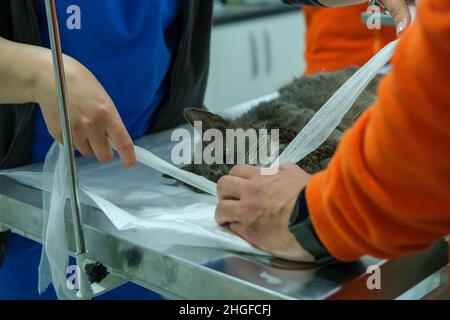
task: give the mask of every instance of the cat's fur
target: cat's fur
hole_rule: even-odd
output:
[[[319,73],[315,75],[300,77],[279,90],[280,96],[272,101],[262,103],[236,118],[228,119],[201,109],[191,108],[186,109],[184,114],[187,121],[192,124],[196,121],[202,121],[203,131],[212,128],[220,129],[224,134],[225,129],[236,129],[240,128],[246,130],[250,128],[257,129],[279,129],[280,154],[314,115],[343,83],[357,71],[357,67],[351,67],[340,71],[328,73]],[[376,98],[376,89],[381,76],[377,76],[363,92],[356,101],[353,107],[346,115],[340,124],[332,133],[325,143],[298,163],[301,168],[310,173],[315,173],[325,168],[335,151],[343,132],[350,127],[362,112],[373,103]],[[222,176],[227,174],[234,165],[220,164],[192,164],[184,167],[184,169],[198,174],[216,182]]]

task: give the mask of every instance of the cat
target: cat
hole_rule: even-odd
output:
[[[225,135],[225,129],[279,129],[279,150],[280,154],[324,104],[358,69],[357,67],[350,67],[339,71],[326,73],[320,73],[310,76],[304,76],[296,79],[279,90],[279,97],[267,102],[263,102],[236,118],[226,118],[203,109],[195,108],[188,108],[184,110],[184,118],[193,126],[195,121],[201,121],[203,132],[213,128],[219,130]],[[355,121],[377,98],[376,91],[382,75],[378,75],[361,94],[355,102],[352,108],[345,116],[342,121],[325,142],[317,149],[297,163],[302,169],[311,174],[317,173],[325,168],[335,151],[344,131],[351,127]],[[226,175],[234,165],[226,164],[190,164],[183,167],[183,169],[205,177],[212,181],[217,182],[221,176]]]

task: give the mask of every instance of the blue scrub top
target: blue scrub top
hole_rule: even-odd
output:
[[[168,92],[168,75],[178,42],[178,18],[183,0],[57,0],[57,7],[63,52],[79,61],[95,75],[113,100],[132,138],[138,138],[146,133],[151,122],[154,111],[164,101]],[[33,241],[14,235],[11,239],[4,267],[0,270],[0,299],[56,299],[53,288],[42,296],[38,296],[38,267],[40,258],[41,246]],[[41,112],[39,111],[36,119],[35,136],[32,152],[33,162],[43,161],[53,141],[46,128]],[[127,284],[103,296],[104,299],[157,299],[161,297],[133,284]],[[44,45],[48,47],[49,43],[43,0],[40,2],[40,25]],[[80,29],[71,29],[67,27],[67,19],[76,19],[73,11],[68,10],[71,5],[77,5],[80,10]],[[70,20],[69,26],[75,25],[76,20]]]
[[[168,90],[168,74],[178,42],[178,18],[183,0],[94,0],[58,0],[57,3],[59,26],[63,52],[77,60],[91,71],[103,86],[112,99],[121,116],[128,131],[133,139],[139,138],[147,132],[154,112],[167,96]],[[53,141],[46,128],[42,114],[39,109],[36,121],[34,142],[32,152],[33,163],[43,161]],[[44,6],[41,0],[40,13],[40,23],[43,45],[49,47],[49,40]],[[74,29],[78,21],[80,29]],[[73,10],[73,5],[77,5],[79,9]]]

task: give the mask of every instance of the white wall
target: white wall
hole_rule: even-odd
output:
[[[305,24],[303,15],[300,11],[292,12],[240,22],[221,25],[214,27],[212,33],[211,58],[210,73],[205,103],[208,108],[213,111],[218,111],[236,104],[274,92],[280,87],[303,73],[305,66],[303,55],[304,49]]]

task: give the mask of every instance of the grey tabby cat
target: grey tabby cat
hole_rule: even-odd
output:
[[[197,121],[202,121],[203,132],[210,128],[220,129],[225,137],[225,129],[279,129],[280,154],[297,135],[313,116],[343,83],[357,71],[357,67],[351,67],[340,71],[328,73],[319,73],[312,76],[306,76],[296,79],[281,89],[279,97],[271,101],[262,103],[234,119],[226,118],[202,109],[192,108],[185,109],[184,114],[187,121],[192,125]],[[376,100],[376,91],[381,75],[375,78],[357,99],[351,110],[346,115],[340,124],[332,133],[325,143],[298,163],[299,166],[307,172],[313,174],[325,168],[335,151],[344,131],[351,127],[360,114]],[[224,164],[191,164],[182,168],[216,182],[222,176],[227,174],[234,165]]]

